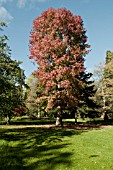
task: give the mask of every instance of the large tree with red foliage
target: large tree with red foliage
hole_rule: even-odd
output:
[[[81,90],[86,86],[86,82],[89,75],[85,75],[85,66],[84,68],[85,55],[89,53],[88,47],[91,47],[87,43],[86,31],[83,26],[83,22],[80,16],[73,15],[70,11],[64,8],[55,9],[51,8],[45,11],[37,18],[33,22],[33,30],[31,31],[30,48],[30,59],[34,59],[38,65],[38,68],[35,73],[38,79],[38,84],[39,88],[43,88],[43,92],[42,90],[37,100],[39,103],[42,99],[47,100],[47,104],[46,111],[50,110],[54,108],[60,108],[61,112],[66,109],[72,110],[78,107],[79,98],[83,95]]]

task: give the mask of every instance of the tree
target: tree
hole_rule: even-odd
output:
[[[7,123],[9,123],[11,115],[13,114],[13,109],[20,106],[21,105],[23,105],[24,98],[24,94],[23,85],[25,88],[25,79],[24,70],[21,69],[19,65],[22,63],[20,61],[12,60],[10,56],[11,55],[11,51],[8,45],[7,44],[8,37],[6,35],[2,35],[1,37],[0,35],[0,114],[3,116],[7,117]],[[7,25],[6,24],[5,22],[0,22],[0,31],[3,31],[2,27]]]
[[[28,108],[30,115],[30,117],[34,117],[37,116],[38,112],[38,104],[36,103],[37,93],[36,95],[37,87],[37,83],[38,85],[37,80],[36,75],[35,77],[32,73],[30,76],[30,77],[27,78],[26,82],[29,88],[27,90],[27,94],[26,103],[25,101],[26,105],[27,109]]]
[[[27,90],[27,97],[26,102],[25,102],[27,107],[29,111],[29,116],[32,118],[36,118],[36,117],[40,118],[41,116],[45,116],[45,112],[44,108],[46,107],[46,102],[42,101],[44,102],[40,102],[40,104],[36,102],[36,100],[38,96],[43,89],[41,88],[39,89],[38,85],[38,81],[37,77],[33,74],[31,74],[30,77],[27,78],[26,82],[29,88]]]
[[[30,59],[34,59],[38,65],[38,69],[34,72],[38,79],[38,86],[44,89],[40,93],[40,97],[37,98],[37,102],[39,102],[46,99],[47,103],[46,112],[57,108],[57,112],[60,118],[63,112],[67,110],[71,112],[76,110],[79,104],[79,99],[82,100],[86,97],[82,97],[86,94],[85,92],[86,87],[88,87],[88,82],[89,74],[86,74],[84,64],[85,59],[85,55],[89,53],[88,49],[90,46],[86,43],[87,39],[86,35],[86,31],[83,26],[83,22],[80,16],[75,16],[68,10],[64,8],[56,9],[51,8],[45,11],[37,18],[33,22],[33,30],[31,31],[30,48]]]
[[[94,69],[93,77],[96,90],[95,97],[94,95],[95,102],[96,100],[99,106],[100,106],[99,109],[99,114],[102,118],[105,114],[105,108],[104,110],[105,106],[105,101],[104,90],[105,86],[104,83],[105,85],[104,80],[104,70],[105,64],[103,63],[99,63],[96,67],[95,71]]]
[[[109,51],[107,51],[106,54],[106,59],[105,64],[102,64],[98,66],[97,70],[95,70],[95,74],[96,76],[95,80],[97,88],[96,98],[100,104],[101,108],[102,116],[104,119],[105,120],[107,120],[109,118],[113,118],[113,96],[112,98],[113,94],[113,52]]]
[[[108,64],[112,59],[113,61],[113,51],[112,53],[109,49],[106,53],[106,64]]]
[[[109,51],[107,51],[106,54],[106,61],[104,69],[104,83],[105,87],[104,91],[105,105],[105,114],[104,118],[105,120],[111,117],[113,118],[113,52]]]

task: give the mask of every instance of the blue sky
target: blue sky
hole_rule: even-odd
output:
[[[12,52],[12,58],[23,62],[22,67],[25,71],[25,75],[28,77],[36,68],[28,57],[29,55],[29,46],[30,32],[32,28],[32,24],[34,19],[38,17],[45,10],[46,10],[51,7],[55,8],[59,8],[64,7],[70,10],[73,14],[81,16],[83,20],[84,24],[84,26],[87,30],[88,42],[91,46],[91,52],[86,56],[86,60],[85,65],[88,71],[92,72],[97,64],[104,61],[106,55],[106,51],[109,50],[113,51],[113,0],[0,0],[0,20],[3,20],[8,22],[8,26],[5,30],[4,33],[8,35],[9,37],[9,44],[11,48]]]

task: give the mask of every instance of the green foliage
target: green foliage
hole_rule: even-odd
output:
[[[104,63],[99,63],[96,67],[96,69],[95,69],[93,74],[94,82],[96,90],[95,97],[94,95],[94,100],[98,102],[96,103],[98,103],[100,107],[99,109],[101,116],[103,112],[104,102],[104,97],[103,99],[104,93],[103,94],[104,85],[104,81],[103,83],[104,77]]]
[[[29,112],[29,114],[33,114],[37,115],[38,113],[38,106],[36,102],[37,94],[36,95],[37,85],[37,81],[38,81],[36,77],[32,74],[33,75],[29,75],[31,76],[27,78],[26,83],[27,84],[29,88],[27,89],[26,93],[27,97],[26,95],[26,102],[25,100],[26,106],[28,108]]]
[[[104,93],[104,101],[105,99],[104,106],[105,110],[106,114],[107,115],[105,115],[107,119],[109,118],[113,118],[113,52],[109,51],[107,51],[106,54],[106,61],[104,69],[104,81],[103,79],[104,85],[103,91]]]
[[[94,96],[96,92],[96,87],[95,89],[94,81],[91,80],[92,76],[92,74],[91,73],[87,73],[86,75],[86,73],[82,75],[81,78],[83,80],[84,84],[79,90],[80,91],[80,95],[78,105],[78,107],[76,111],[76,116],[78,117],[85,118],[87,117],[92,118],[97,117],[97,110],[96,110],[98,107],[96,100],[94,100]]]
[[[10,117],[13,113],[13,109],[21,105],[23,105],[24,97],[24,91],[23,87],[25,87],[25,80],[24,69],[23,71],[20,67],[21,62],[20,61],[12,60],[11,57],[11,51],[7,43],[8,38],[6,35],[2,35],[0,38],[0,114],[4,115],[2,116],[6,116]],[[7,25],[3,22],[0,23],[1,28],[0,31],[3,31],[2,26],[3,26]]]
[[[40,94],[43,90],[43,88],[41,87],[39,88],[38,84],[38,80],[36,76],[33,74],[31,74],[30,77],[27,78],[26,82],[29,88],[28,88],[26,92],[27,92],[27,98],[25,102],[26,104],[27,109],[28,107],[29,112],[29,116],[32,117],[33,115],[37,117],[47,116],[46,115],[45,108],[47,104],[46,100],[42,100],[39,104],[36,99],[37,99],[37,96],[38,98]]]
[[[113,58],[113,52],[111,52],[110,50],[106,52],[106,64],[108,64]]]
[[[104,119],[113,118],[113,52],[109,51],[107,51],[106,54],[106,61],[104,65],[99,65],[97,70],[95,70],[96,77],[95,79],[95,83],[97,88],[97,92],[95,96],[96,99],[100,105],[101,109],[100,107],[101,114]]]

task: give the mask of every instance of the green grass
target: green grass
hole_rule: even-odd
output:
[[[26,127],[22,125],[18,126],[11,125],[9,126],[0,125],[0,170],[113,170],[113,129],[111,128],[102,129],[84,130],[53,128]]]
[[[23,116],[21,117],[14,117],[10,120],[10,124],[13,125],[38,125],[51,124],[55,123],[55,119],[53,118],[42,118],[44,117],[40,118],[31,119],[27,116]],[[6,122],[7,121],[4,120],[0,121],[1,126],[2,124],[6,124]]]

